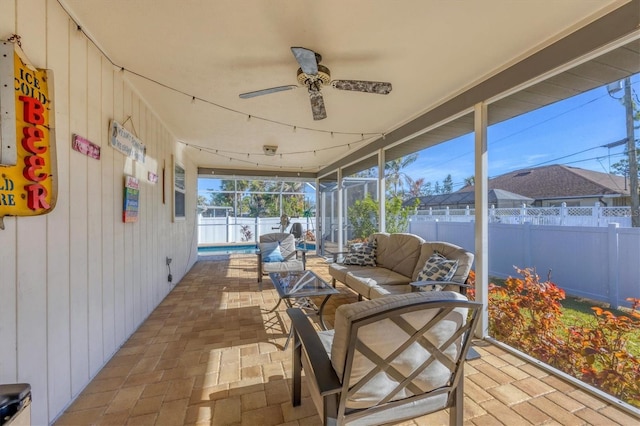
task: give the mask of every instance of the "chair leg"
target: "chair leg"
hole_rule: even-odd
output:
[[[299,406],[301,403],[301,373],[302,369],[301,356],[302,346],[300,342],[299,337],[296,332],[292,329],[294,341],[293,352],[293,363],[292,370],[293,374],[292,393],[292,406]]]
[[[336,394],[328,395],[323,398],[324,405],[323,422],[324,426],[336,426],[338,423],[337,419],[338,405],[338,398]]]
[[[454,404],[453,406],[449,408],[450,412],[450,426],[459,426],[463,425],[464,411],[464,389],[463,385],[464,377],[463,368],[461,365],[459,375],[460,373],[460,379],[458,385],[455,390],[453,398]]]

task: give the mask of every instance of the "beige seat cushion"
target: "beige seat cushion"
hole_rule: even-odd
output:
[[[393,271],[411,278],[421,252],[421,247],[425,240],[418,236],[406,233],[398,233],[389,235],[387,241],[384,242],[385,246],[384,255],[378,257],[378,264]],[[377,244],[380,248],[381,241]]]
[[[382,297],[386,297],[392,295],[410,293],[412,290],[410,284],[402,284],[400,285],[395,285],[375,286],[371,287],[369,294],[369,299],[374,299]]]
[[[285,259],[289,259],[295,256],[295,238],[293,234],[285,233],[272,233],[270,234],[265,234],[260,236],[260,243],[275,242],[279,242],[282,255]]]
[[[410,278],[385,268],[377,267],[371,267],[355,271],[351,271],[346,274],[346,279],[345,284],[366,298],[371,298],[369,293],[372,287],[383,285],[394,285],[407,284],[410,282]]]
[[[371,269],[371,267],[360,266],[354,265],[344,265],[340,263],[330,263],[329,266],[329,272],[331,276],[342,283],[346,283],[346,276],[348,272],[353,272],[357,273],[364,269]]]

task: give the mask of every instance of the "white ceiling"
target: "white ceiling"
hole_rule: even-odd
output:
[[[59,0],[74,19],[117,66],[126,68],[126,77],[177,138],[192,147],[188,151],[199,167],[315,172],[406,123],[426,111],[627,2],[622,0],[496,0],[470,1],[416,0],[326,0],[322,2],[279,0]],[[306,88],[240,100],[240,93],[296,83],[297,63],[290,50],[293,45],[305,47],[321,54],[334,79],[354,79],[392,82],[393,90],[388,96],[344,91],[325,86],[322,90],[328,117],[321,121],[313,121]],[[278,145],[276,157],[264,156],[262,145]]]

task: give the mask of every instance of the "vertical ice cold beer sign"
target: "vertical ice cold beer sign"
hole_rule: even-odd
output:
[[[0,46],[0,112],[3,116],[0,125],[0,229],[5,228],[1,219],[5,216],[31,216],[47,213],[55,207],[57,193],[55,154],[55,137],[53,128],[52,75],[50,70],[35,69],[28,61],[16,43],[1,41]]]

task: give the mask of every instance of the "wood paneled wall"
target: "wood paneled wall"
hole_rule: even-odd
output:
[[[0,383],[28,382],[33,386],[32,424],[49,424],[64,410],[195,262],[197,254],[195,232],[196,167],[150,107],[130,87],[125,78],[76,27],[56,0],[0,0],[0,40],[19,34],[25,54],[36,67],[53,69],[58,191],[57,205],[51,213],[36,217],[5,217],[5,230],[0,231]],[[111,148],[108,142],[108,126],[112,119],[124,124],[147,146],[147,161],[139,164]],[[185,221],[172,222],[172,155],[187,168],[187,217]],[[135,223],[122,223],[124,174],[136,175],[140,180],[139,220]],[[95,160],[70,149],[74,132],[101,146],[101,160]],[[166,257],[172,258],[173,283],[168,283]],[[158,184],[147,182],[147,170],[159,175]],[[166,170],[164,204],[162,174],[163,166]]]

